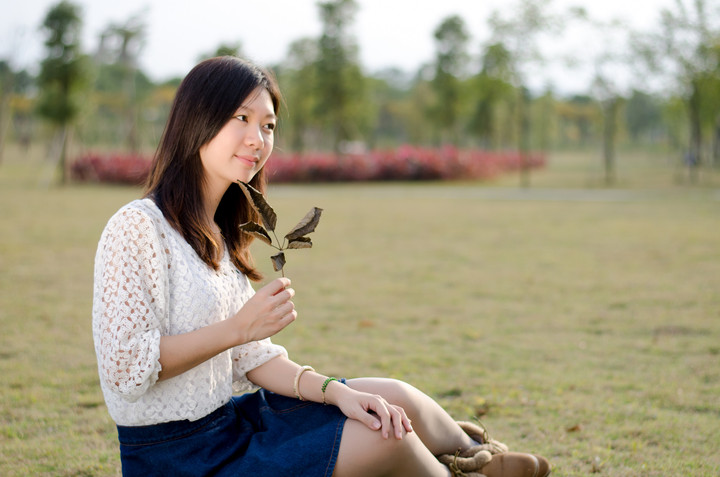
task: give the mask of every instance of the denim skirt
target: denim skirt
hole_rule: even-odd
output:
[[[119,439],[123,476],[271,476],[275,477],[290,476],[331,477],[337,459],[342,433],[346,418],[337,407],[288,398],[262,389],[254,393],[234,397],[225,405],[196,421],[178,421],[138,427],[117,426]]]

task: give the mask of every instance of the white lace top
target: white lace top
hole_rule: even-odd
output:
[[[188,332],[232,316],[254,293],[249,281],[232,263],[226,251],[217,271],[206,265],[187,242],[165,219],[162,213],[151,199],[135,200],[119,210],[109,221],[100,239],[95,261],[93,316],[93,335],[101,386],[110,415],[118,425],[139,426],[184,419],[195,420],[208,414],[229,401],[233,392],[248,392],[258,388],[246,378],[246,373],[279,355],[287,356],[286,350],[267,339],[242,345],[226,351],[180,375],[158,382],[160,337]]]

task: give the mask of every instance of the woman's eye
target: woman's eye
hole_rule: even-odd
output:
[[[242,114],[240,115],[235,116],[235,118],[240,120],[241,121],[246,122],[247,120],[247,116]]]
[[[269,123],[265,125],[266,128],[272,131],[275,129],[276,125],[273,123]]]

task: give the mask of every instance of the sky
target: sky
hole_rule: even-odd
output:
[[[100,32],[111,24],[122,24],[135,15],[141,15],[145,22],[147,34],[140,60],[141,68],[155,81],[184,76],[201,56],[213,51],[222,43],[233,44],[239,42],[246,57],[268,67],[286,58],[289,43],[307,37],[317,38],[321,32],[317,0],[266,0],[262,2],[246,0],[121,0],[71,0],[81,7],[83,19],[83,50],[90,52],[96,50]],[[482,42],[488,39],[487,19],[494,10],[505,16],[511,15],[517,0],[357,0],[359,7],[352,30],[358,42],[361,65],[369,74],[388,67],[397,67],[413,73],[423,64],[431,62],[434,55],[433,31],[448,16],[457,14],[463,18],[471,35],[469,53],[478,56]],[[9,59],[15,67],[35,69],[43,54],[43,36],[38,29],[46,13],[59,0],[0,0],[0,58]],[[551,0],[553,11],[560,12],[571,6],[583,6],[593,19],[605,21],[621,19],[634,29],[650,29],[657,25],[661,9],[672,5],[675,0]],[[546,65],[529,73],[538,84],[544,82],[569,90],[587,87],[586,75],[559,65]],[[604,41],[579,31],[546,42],[547,56],[553,56],[558,51],[569,51],[581,58]]]

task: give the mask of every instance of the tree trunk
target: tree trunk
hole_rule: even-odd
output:
[[[719,169],[720,165],[720,114],[716,119],[714,131],[713,154],[713,166]]]
[[[0,101],[0,164],[2,164],[4,157],[4,152],[7,134],[8,126],[10,121],[9,106],[9,95],[5,95],[8,97],[7,101],[4,96]]]
[[[137,118],[137,110],[136,106],[137,102],[135,80],[135,68],[126,64],[125,67],[124,89],[126,97],[126,101],[124,109],[124,116],[126,137],[125,138],[128,149],[130,153],[134,154],[138,153],[140,148],[138,139]]]
[[[12,72],[11,74],[9,84],[1,94],[0,101],[0,164],[2,164],[4,156],[5,142],[10,121],[11,121],[10,102],[12,91]]]
[[[523,86],[519,87],[517,116],[518,124],[518,140],[520,160],[520,185],[524,188],[529,188],[531,184],[531,167],[529,158],[530,146],[529,148],[530,138],[530,124],[529,103],[528,92]]]
[[[702,129],[700,109],[701,94],[700,93],[698,81],[692,81],[692,91],[688,103],[689,120],[690,134],[689,155],[686,160],[689,176],[691,183],[696,183],[698,178],[698,170],[702,162]]]
[[[617,114],[619,102],[617,97],[613,97],[603,102],[603,119],[603,149],[605,176],[605,183],[607,187],[615,183],[615,141],[617,126]]]
[[[59,133],[60,137],[59,154],[57,160],[57,165],[60,176],[60,184],[65,186],[68,182],[68,177],[67,152],[68,138],[70,130],[70,126],[66,123],[61,128]]]

